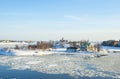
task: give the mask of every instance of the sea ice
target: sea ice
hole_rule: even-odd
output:
[[[0,56],[0,64],[2,65],[9,66],[12,68],[10,69],[15,69],[22,70],[29,69],[33,71],[36,71],[51,74],[69,74],[70,76],[77,77],[83,77],[85,76],[90,77],[94,77],[99,76],[104,77],[119,78],[120,76],[120,63],[119,61],[120,57],[120,53],[118,54],[114,53],[114,55],[106,56],[98,58],[93,58],[85,59],[80,55],[55,55],[39,56]]]

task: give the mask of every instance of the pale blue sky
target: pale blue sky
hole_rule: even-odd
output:
[[[120,38],[120,0],[0,0],[0,28],[1,26],[0,35],[0,39],[4,39],[21,40],[57,40],[64,36],[65,39],[72,40],[81,40],[88,39],[92,41],[98,41],[110,39],[115,39],[119,40]]]

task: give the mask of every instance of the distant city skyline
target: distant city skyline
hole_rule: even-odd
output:
[[[120,40],[120,4],[119,6],[120,0],[0,0],[0,30],[0,40],[43,40],[47,41],[50,40],[58,40],[62,38],[63,37],[68,40],[83,40],[100,41],[107,40],[111,39]]]

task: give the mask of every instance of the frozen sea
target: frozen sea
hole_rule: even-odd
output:
[[[40,56],[0,56],[0,79],[120,79],[120,54],[116,54],[118,55],[103,56],[105,57],[95,58],[86,58],[76,55],[58,55]]]
[[[59,54],[54,55],[38,56],[8,56],[0,55],[0,79],[120,79],[120,53],[109,53],[109,55],[108,56],[96,57],[89,57],[79,54],[69,55],[65,54],[61,55]]]

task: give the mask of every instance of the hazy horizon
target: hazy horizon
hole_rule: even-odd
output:
[[[1,28],[0,35],[0,40],[46,40],[44,41],[51,40],[58,40],[62,38],[63,37],[68,40],[83,40],[100,41],[107,40],[111,39],[120,40],[120,30],[119,32],[120,26],[120,4],[119,6],[120,0],[1,0],[0,3],[0,24]]]

